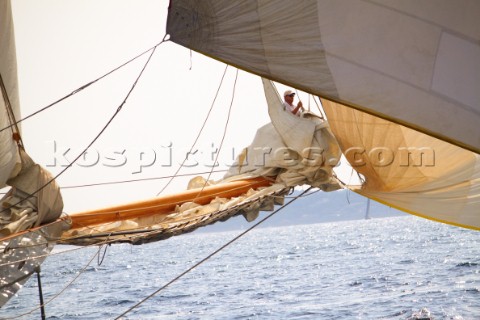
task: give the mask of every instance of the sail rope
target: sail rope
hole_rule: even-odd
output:
[[[231,113],[232,108],[235,96],[235,93],[238,76],[238,69],[236,69],[236,73],[235,80],[233,85],[233,89],[232,96],[226,120],[223,133],[220,144],[218,149],[218,153],[217,151],[213,166],[212,167],[212,172],[215,165],[216,165],[222,148],[228,127],[230,119]],[[200,191],[198,192],[197,197],[202,193],[204,189],[207,185],[212,173],[211,171],[205,180],[205,181]]]
[[[114,113],[103,127],[99,132],[83,150],[67,166],[51,179],[42,186],[35,191],[28,195],[23,199],[13,204],[12,204],[0,211],[0,213],[4,212],[18,205],[24,201],[33,197],[47,186],[54,181],[74,164],[100,137],[105,131],[120,112],[131,94],[136,86],[143,73],[150,61],[158,45],[152,48],[150,54],[148,58],[131,87],[124,99],[117,108]],[[164,39],[160,44],[166,41],[166,35]]]
[[[321,105],[321,101],[320,104],[316,101],[315,96],[316,95],[312,95],[313,101],[314,101],[316,106],[317,106],[317,108],[320,113],[320,117],[321,119],[325,119],[324,111],[322,111]],[[318,97],[319,99],[321,98],[319,97]]]
[[[4,319],[16,319],[29,315],[50,303],[57,298],[67,290],[86,270],[91,264],[95,258],[99,256],[100,254],[101,247],[100,245],[98,249],[88,262],[76,275],[71,281],[67,283],[65,287],[64,287],[58,292],[48,300],[41,305],[38,306],[25,313],[9,318],[1,318]]]
[[[4,263],[0,263],[0,267],[1,267],[31,260],[69,253],[73,251],[81,250],[93,246],[103,245],[101,244],[107,245],[113,244],[116,240],[114,239],[109,239],[104,241],[100,244],[98,243],[87,244],[80,247],[73,248],[56,252],[51,252],[43,255],[31,256],[27,258],[23,258],[19,260],[11,261]],[[269,197],[275,198],[294,199],[305,198],[313,195],[319,192],[321,189],[317,189],[306,194],[304,193],[293,196],[287,195],[278,196],[272,195]],[[126,238],[131,238],[140,233],[147,234],[156,232],[156,230],[150,230],[143,229],[139,230],[127,231],[123,232],[120,234],[128,237]],[[29,245],[24,245],[17,247],[9,247],[9,249],[23,249],[37,246],[42,245],[46,245],[49,243],[45,242],[46,243],[41,243]],[[106,235],[110,235],[112,236],[116,234],[110,232],[102,235],[98,235],[99,237],[103,237]],[[68,238],[62,238],[62,240],[68,240]],[[94,231],[95,231],[95,228],[90,228]],[[93,234],[91,237],[95,237]]]
[[[229,241],[189,268],[171,280],[169,282],[152,293],[115,318],[117,320],[124,316],[160,292],[202,264],[236,241],[255,228],[267,220],[286,207],[313,188],[314,187],[310,187],[305,190],[298,196],[294,198],[284,205],[276,210],[269,214],[258,222],[253,225]]]
[[[91,264],[96,257],[100,266],[106,254],[106,248],[104,251],[101,260],[100,257],[103,245],[109,245],[116,240],[108,239],[99,244],[98,243],[51,253],[28,258],[17,261],[18,262],[45,257],[69,253],[75,251],[85,249],[92,246],[98,246],[98,249],[88,262],[78,273],[75,277],[71,280],[58,292],[51,298],[43,304],[44,306],[50,303],[64,293],[86,270]],[[247,230],[230,241],[201,261],[202,263],[212,257],[219,252],[254,228],[297,199],[310,196],[318,192],[320,189],[310,192],[308,191],[312,189],[311,187],[296,196],[287,198],[292,198],[292,200],[269,215]],[[191,271],[200,264],[199,262],[197,264],[182,274],[171,281],[157,292],[158,293],[169,285],[181,278],[182,276]],[[27,312],[8,319],[16,319],[28,315],[41,308],[40,305]],[[2,266],[14,263],[13,261],[8,263],[0,264]],[[129,236],[133,237],[134,235]]]
[[[101,257],[100,258],[100,254],[97,255],[97,264],[98,266],[102,265],[107,252],[107,250],[109,246],[109,244],[107,245],[101,244],[99,247],[99,252],[98,250],[99,254],[101,250],[104,246],[105,248]]]
[[[29,258],[23,258],[19,260],[12,261],[6,262],[0,264],[0,267],[9,266],[7,265],[17,264],[22,262],[26,262],[31,260],[35,260],[41,258],[46,258],[52,256],[64,254],[74,251],[85,249],[92,246],[98,246],[101,244],[96,243],[94,244],[93,244],[82,246],[56,252],[52,252],[40,255],[32,256],[27,257]],[[35,245],[27,245],[16,247],[9,247],[9,249],[23,249],[31,247],[39,246],[44,245],[48,245],[47,241],[44,243],[39,243]],[[103,242],[107,244],[113,241],[111,240],[107,241]]]
[[[37,259],[42,258],[68,253],[72,251],[80,250],[91,246],[95,246],[100,245],[97,243],[90,244],[83,245],[83,246],[57,252],[51,252],[47,254],[32,256],[18,260],[0,263],[0,267],[19,263]],[[131,238],[137,234],[142,233],[146,235],[151,234],[157,232],[157,230],[146,229],[137,230],[128,231],[121,232],[121,235],[127,236],[127,238]],[[308,197],[319,192],[320,188],[316,190],[305,194],[293,196],[285,195],[279,196],[271,195],[270,197],[274,198],[295,199]],[[24,245],[17,247],[9,247],[9,249],[22,249],[44,245],[49,244],[46,242],[42,243],[28,245]],[[112,244],[117,240],[113,239],[109,239],[108,241],[106,240],[100,244]],[[117,234],[111,232],[96,236],[100,237],[104,237],[109,235],[113,236]],[[64,240],[74,239],[76,237],[71,237],[69,238],[61,238]],[[95,228],[89,228],[94,231],[95,231]],[[92,235],[89,237],[96,237]]]
[[[134,57],[99,77],[85,84],[74,90],[70,93],[60,98],[46,106],[36,111],[29,115],[22,118],[17,121],[15,121],[8,126],[0,129],[0,133],[14,126],[16,126],[20,123],[46,110],[67,99],[82,91],[92,85],[122,68],[153,50],[154,50],[163,43],[169,41],[165,35],[163,40],[152,47],[146,50]]]
[[[225,68],[218,87],[216,93],[212,102],[202,125],[190,149],[182,162],[178,167],[176,171],[169,181],[163,187],[155,196],[159,196],[168,186],[173,180],[175,177],[179,176],[178,174],[183,167],[188,158],[188,157],[192,152],[202,133],[209,118],[214,106],[216,101],[222,85],[228,68],[228,64],[226,64]]]
[[[8,128],[12,128],[12,132],[13,136],[17,143],[20,148],[24,149],[23,142],[21,138],[20,131],[20,130],[16,121],[15,116],[8,94],[2,75],[0,73],[0,84],[2,93],[6,107],[7,113],[9,120],[10,126],[9,124]]]
[[[98,186],[111,185],[121,184],[125,183],[138,182],[156,180],[169,179],[177,177],[181,177],[194,176],[205,174],[212,172],[217,173],[226,172],[229,170],[215,170],[213,171],[197,172],[193,173],[181,174],[176,174],[167,176],[155,177],[137,179],[123,180],[106,182],[94,183],[78,185],[63,186],[59,187],[63,190],[64,189],[73,189],[78,188]]]

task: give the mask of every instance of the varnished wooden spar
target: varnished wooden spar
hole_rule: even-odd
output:
[[[250,189],[270,186],[273,180],[262,177],[255,178],[242,180],[206,187],[202,190],[198,189],[187,190],[183,192],[132,203],[95,210],[78,213],[70,215],[72,222],[72,229],[125,220],[154,215],[163,214],[167,215],[173,212],[177,206],[187,202],[194,202],[201,205],[208,204],[217,197],[226,198],[230,198],[239,196],[245,193]]]

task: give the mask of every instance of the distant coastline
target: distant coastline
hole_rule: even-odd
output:
[[[365,219],[367,206],[367,198],[361,196],[353,192],[346,190],[341,190],[327,193],[323,192],[317,192],[296,200],[267,221],[261,227],[268,227],[298,225],[333,222],[337,221],[360,220]],[[235,230],[240,230],[249,228],[253,223],[248,223],[241,215],[224,222],[218,222],[213,225],[198,229],[196,232],[217,232]],[[409,215],[405,213],[372,200],[370,204],[369,217],[370,219]],[[301,194],[296,190],[293,194],[285,198],[285,203],[289,202],[291,198]],[[267,215],[270,212],[261,212],[259,217],[256,221]],[[276,206],[275,209],[281,208]]]

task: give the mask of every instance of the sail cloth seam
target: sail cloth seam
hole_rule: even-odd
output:
[[[410,83],[405,81],[398,77],[393,77],[393,76],[378,69],[367,67],[356,62],[334,54],[329,53],[327,54],[337,59],[348,63],[365,69],[371,71],[378,73],[387,78],[390,78],[402,84],[416,89],[423,92],[429,92],[432,90],[426,90],[420,86],[413,85]],[[450,102],[453,102],[464,109],[475,114],[479,115],[480,113],[479,111],[465,104],[460,101],[453,99],[450,97],[437,93],[444,99]],[[366,112],[362,109],[359,110]],[[392,120],[386,119],[395,122],[397,122]],[[344,104],[346,103],[341,103]]]
[[[432,19],[426,19],[426,18],[408,11],[400,10],[394,8],[390,6],[385,5],[381,2],[374,1],[370,0],[362,0],[375,6],[381,7],[387,10],[397,12],[408,17],[418,20],[436,27],[450,33],[460,37],[463,39],[472,43],[476,43],[476,39],[467,36],[447,26],[438,23]]]
[[[145,302],[160,292],[171,284],[175,282],[208,260],[227,247],[239,239],[262,223],[270,218],[278,212],[286,207],[313,188],[314,187],[310,187],[304,191],[297,197],[293,199],[281,207],[269,214],[261,220],[235,237],[195,264],[171,280],[166,284],[131,307],[120,315],[115,318],[115,320],[119,319]]]
[[[406,122],[396,118],[391,117],[381,112],[374,112],[368,108],[362,107],[351,102],[343,100],[321,92],[317,92],[309,91],[307,88],[299,87],[300,90],[316,95],[322,98],[330,100],[330,101],[342,104],[346,106],[392,122],[417,131],[452,144],[475,153],[480,154],[480,149],[457,140],[458,139],[453,139],[442,134],[421,128],[417,125]],[[296,87],[296,84],[290,82],[283,79],[251,70],[247,70],[241,66],[227,61],[209,54],[205,51],[199,50],[193,50],[212,59],[228,64],[246,72],[292,87]],[[189,49],[191,49],[181,44],[179,44]]]
[[[0,133],[14,126],[16,126],[20,123],[42,112],[71,97],[87,88],[93,84],[112,74],[122,68],[141,57],[152,50],[154,50],[163,43],[170,40],[165,38],[168,36],[165,36],[162,41],[127,61],[113,69],[94,80],[87,83],[74,90],[70,93],[42,108],[25,117],[13,122],[13,123],[6,127],[0,129]]]
[[[215,166],[217,163],[224,141],[227,131],[230,119],[231,113],[232,108],[235,97],[235,93],[238,76],[238,70],[237,68],[236,73],[235,80],[233,86],[232,96],[226,120],[223,133],[220,144],[218,150],[218,152],[216,152],[216,156],[213,165]],[[205,181],[202,187],[197,196],[202,192],[207,185],[212,173],[212,172],[210,172],[205,180]],[[212,171],[214,167],[212,165]]]
[[[100,131],[82,152],[75,158],[61,171],[55,176],[37,190],[30,194],[25,198],[7,207],[0,211],[0,213],[4,212],[17,205],[24,201],[33,197],[47,186],[54,181],[74,164],[98,139],[104,132],[119,113],[122,109],[130,95],[133,91],[142,75],[144,71],[151,59],[158,45],[150,49],[151,53],[147,60],[133,84],[124,99],[121,103],[117,108],[117,109],[111,117]],[[159,45],[165,41],[165,37],[164,39]]]
[[[209,110],[206,116],[201,128],[198,133],[197,136],[190,149],[186,156],[172,177],[167,183],[155,196],[159,196],[168,186],[173,180],[175,177],[179,176],[178,174],[188,158],[188,155],[192,153],[193,149],[198,141],[203,131],[212,111],[216,101],[222,85],[229,65],[227,63],[218,87],[216,93],[212,102]]]

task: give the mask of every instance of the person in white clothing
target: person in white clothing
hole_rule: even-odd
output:
[[[290,90],[288,90],[284,92],[284,101],[283,105],[285,109],[289,111],[293,114],[299,116],[301,115],[302,111],[303,109],[304,111],[303,105],[301,101],[299,101],[296,107],[293,103],[295,95],[295,93]]]

